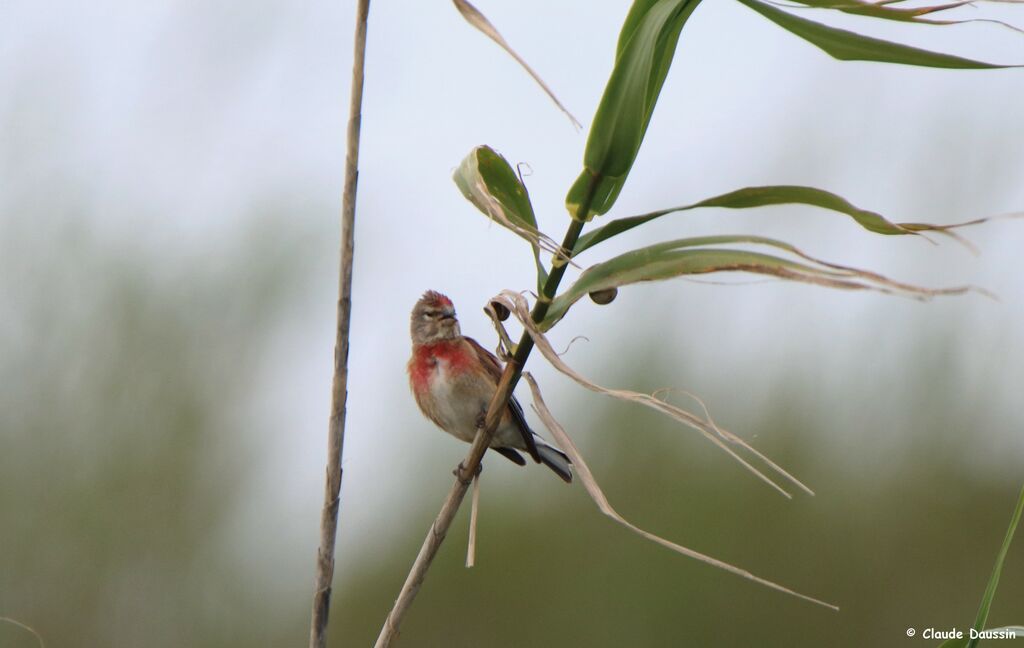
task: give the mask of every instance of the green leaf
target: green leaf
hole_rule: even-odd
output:
[[[1020,65],[998,65],[926,50],[870,37],[821,24],[786,12],[772,5],[756,0],[738,0],[742,3],[785,29],[815,45],[836,59],[884,62],[928,67],[958,69],[989,69],[1015,67]]]
[[[616,60],[621,56],[641,23],[654,6],[660,0],[634,0],[623,24],[616,47]]]
[[[510,221],[517,226],[535,232],[537,228],[536,218],[525,187],[520,181],[516,173],[503,156],[487,146],[477,146],[464,159],[454,174],[454,181],[464,195],[483,213],[497,222],[505,225],[504,220]]]
[[[584,169],[568,193],[565,203],[571,215],[580,220],[589,220],[593,215],[606,213],[614,203],[635,160],[672,61],[681,29],[701,0],[636,0],[624,22],[618,42],[616,61],[591,126],[584,155]],[[580,213],[589,194],[594,196],[586,213]]]
[[[457,186],[466,198],[476,206],[482,213],[529,242],[532,248],[537,272],[538,287],[542,287],[547,278],[547,273],[540,259],[540,247],[549,240],[538,229],[535,215],[526,188],[508,162],[499,154],[488,146],[478,146],[470,152],[455,171],[453,178]]]
[[[809,7],[832,9],[851,14],[897,21],[944,25],[959,24],[970,21],[952,20],[937,20],[921,18],[925,15],[957,8],[971,3],[972,0],[961,0],[939,5],[912,7],[895,7],[890,4],[886,4],[861,0],[793,0]]]
[[[984,628],[999,581],[1004,561],[1013,538],[1017,526],[1024,511],[1024,488],[1022,488],[1018,501],[1003,542],[996,559],[994,567],[982,599],[973,628],[978,631]],[[976,638],[971,640],[966,644],[968,648],[974,648],[980,640]]]
[[[840,196],[827,191],[811,187],[792,185],[773,185],[748,187],[702,200],[695,203],[615,220],[580,237],[573,251],[575,255],[607,239],[667,214],[707,207],[739,209],[787,204],[800,204],[820,207],[850,216],[866,230],[887,235],[900,235],[913,234],[920,230],[944,230],[954,226],[942,226],[917,223],[909,224],[897,224],[891,222],[878,213],[856,207]]]
[[[561,319],[572,305],[588,293],[610,289],[638,282],[663,280],[681,276],[727,271],[738,271],[769,275],[785,279],[843,289],[860,290],[867,289],[926,298],[939,294],[964,293],[968,288],[929,289],[894,281],[876,273],[818,260],[787,243],[763,237],[747,235],[723,235],[674,240],[634,250],[593,266],[584,271],[572,286],[554,299],[540,328],[547,330]],[[703,246],[724,244],[748,244],[769,246],[789,253],[802,259],[797,261],[756,252],[724,248],[707,248]]]
[[[999,20],[984,18],[974,18],[943,20],[923,17],[925,16],[973,4],[973,0],[960,0],[939,5],[908,7],[892,6],[905,0],[897,0],[890,2],[876,2],[861,0],[793,0],[810,8],[831,9],[850,14],[897,21],[931,25],[959,25],[978,22],[991,23],[1019,32],[1024,32],[1021,28]]]

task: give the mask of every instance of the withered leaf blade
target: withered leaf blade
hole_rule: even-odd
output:
[[[552,101],[570,120],[576,130],[583,128],[577,120],[560,101],[550,88],[519,54],[515,52],[493,25],[478,9],[466,0],[453,0],[454,5],[466,21],[472,26],[485,35],[507,52],[531,77],[539,85]]]

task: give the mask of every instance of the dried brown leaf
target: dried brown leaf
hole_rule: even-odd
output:
[[[583,127],[558,99],[553,92],[540,77],[517,52],[516,53],[492,24],[482,13],[466,0],[453,0],[454,5],[466,21],[493,41],[511,56],[534,80],[543,90],[561,111],[568,117],[575,128],[579,130]]]
[[[532,321],[526,301],[520,294],[505,290],[491,300],[501,302],[519,320],[533,340],[538,350],[557,370],[589,390],[619,399],[644,405],[686,426],[696,430],[756,476],[786,497],[791,498],[790,493],[734,451],[730,445],[738,446],[762,461],[778,475],[809,494],[814,494],[808,487],[734,434],[720,428],[711,420],[702,418],[651,395],[627,390],[605,388],[590,381],[577,372],[563,361],[547,339]]]
[[[638,535],[680,554],[710,565],[772,589],[830,609],[838,611],[837,606],[800,593],[755,575],[748,571],[668,540],[636,526],[621,516],[610,504],[579,451],[569,436],[547,408],[536,382],[528,372],[523,372],[523,376],[529,384],[533,395],[535,410],[560,447],[569,457],[581,482],[597,506],[605,515]]]

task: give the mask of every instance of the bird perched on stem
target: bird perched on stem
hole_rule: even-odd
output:
[[[498,359],[473,339],[462,335],[452,302],[447,296],[428,290],[416,304],[411,315],[412,356],[407,366],[412,392],[421,411],[444,431],[465,442],[471,443],[481,425],[502,373],[502,366]],[[549,444],[529,428],[518,400],[512,395],[489,446],[516,464],[525,465],[526,461],[517,450],[524,451],[547,466],[566,482],[571,482],[572,476],[569,459],[563,452]]]

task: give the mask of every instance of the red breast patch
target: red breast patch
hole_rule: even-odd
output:
[[[459,371],[467,369],[473,360],[460,340],[444,340],[435,343],[420,345],[414,348],[413,355],[408,365],[408,370],[413,389],[418,392],[428,391],[430,377],[435,371],[439,361],[444,361],[450,371]]]

